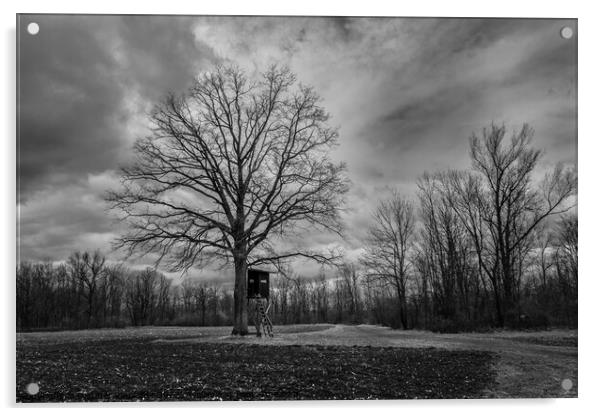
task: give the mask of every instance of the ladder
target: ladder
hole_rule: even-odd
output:
[[[273,325],[268,315],[271,305],[269,301],[265,301],[265,306],[264,304],[264,300],[258,297],[255,301],[255,324],[257,332],[257,336],[261,337],[263,331],[263,335],[273,337]]]

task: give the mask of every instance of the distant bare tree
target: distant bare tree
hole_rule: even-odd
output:
[[[394,191],[387,199],[380,201],[373,215],[373,223],[369,228],[365,255],[362,259],[362,264],[367,268],[367,278],[375,280],[382,280],[393,288],[399,301],[399,312],[401,324],[404,329],[408,328],[406,299],[410,262],[410,248],[415,227],[415,217],[412,204]]]
[[[473,134],[470,139],[470,150],[474,171],[469,173],[451,172],[444,184],[447,188],[448,203],[459,215],[473,238],[481,269],[486,273],[492,283],[496,298],[499,325],[503,326],[507,314],[514,312],[519,292],[519,281],[522,271],[522,262],[537,227],[549,217],[567,212],[574,206],[570,198],[576,194],[576,173],[559,165],[536,187],[531,176],[541,156],[541,152],[532,148],[531,143],[534,133],[533,129],[525,124],[520,131],[514,133],[505,143],[506,129],[503,125],[492,124],[490,128],[483,129],[481,138]]]
[[[572,325],[577,325],[577,311],[578,307],[577,303],[578,287],[578,222],[577,215],[574,213],[561,217],[555,236],[556,251],[554,255],[554,263],[558,280],[559,289],[562,296],[562,309],[567,320]]]
[[[129,313],[131,321],[133,325],[146,325],[153,324],[156,310],[159,305],[161,290],[167,283],[164,276],[151,268],[147,268],[144,270],[130,273],[126,281],[125,300],[126,307]]]
[[[188,278],[184,279],[180,287],[181,289],[181,300],[183,308],[185,313],[190,314],[194,311],[194,301],[195,283],[192,279]]]
[[[361,297],[360,290],[360,276],[357,264],[350,262],[345,262],[340,265],[339,270],[345,288],[348,310],[352,322],[359,322],[360,320]]]
[[[124,266],[121,264],[115,264],[111,265],[105,266],[102,287],[103,300],[101,304],[103,308],[103,324],[113,324],[119,320],[120,316],[124,285],[124,281],[123,278],[126,272]]]
[[[207,297],[207,288],[199,283],[198,283],[195,288],[194,294],[197,312],[201,315],[201,325],[204,326],[206,322]]]
[[[573,213],[573,214],[562,216],[555,234],[555,241],[557,248],[556,252],[557,264],[561,262],[566,273],[573,282],[576,288],[577,281],[578,263],[578,222],[577,215]]]
[[[171,95],[152,112],[153,134],[135,142],[136,159],[132,166],[123,169],[123,189],[110,193],[108,198],[130,224],[129,230],[118,242],[119,246],[128,248],[130,253],[158,253],[160,260],[168,258],[173,269],[183,269],[216,258],[233,260],[235,274],[233,334],[247,334],[246,273],[248,265],[302,255],[322,259],[318,254],[297,250],[283,252],[274,249],[269,237],[285,235],[299,225],[317,226],[337,233],[341,231],[339,216],[343,195],[348,187],[344,174],[344,165],[332,163],[327,154],[337,142],[338,132],[327,125],[330,116],[319,104],[319,97],[312,88],[296,84],[295,76],[288,70],[273,67],[256,79],[251,79],[236,67],[217,67],[213,72],[202,75],[188,92],[181,96]]]
[[[471,308],[469,294],[479,287],[479,281],[472,272],[471,256],[472,248],[471,240],[466,229],[449,202],[450,199],[444,186],[449,180],[449,173],[439,173],[434,175],[425,174],[418,182],[418,195],[420,202],[421,229],[420,238],[414,264],[422,279],[421,286],[423,300],[428,301],[426,292],[430,286],[432,293],[432,299],[436,314],[446,319],[470,319]],[[478,289],[472,292],[478,293]]]
[[[86,306],[87,326],[89,327],[96,311],[95,306],[98,290],[104,270],[105,262],[105,258],[98,250],[91,254],[87,251],[82,253],[78,251],[72,254],[67,261],[71,276],[80,283],[84,287],[82,293],[86,300]]]

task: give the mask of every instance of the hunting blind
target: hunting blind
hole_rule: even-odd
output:
[[[269,272],[256,269],[248,269],[247,274],[247,296],[250,310],[252,301],[254,304],[254,322],[258,336],[262,336],[262,331],[265,336],[273,336],[272,327],[272,323],[268,315],[270,307],[269,294]]]
[[[249,299],[262,298],[269,299],[269,272],[255,269],[248,269],[248,273],[247,296]]]

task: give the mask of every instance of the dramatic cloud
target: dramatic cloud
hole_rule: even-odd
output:
[[[519,19],[452,19],[221,17],[69,16],[21,16],[19,56],[19,105],[20,251],[22,259],[65,258],[73,248],[109,249],[109,242],[120,230],[107,213],[102,197],[104,190],[118,180],[117,167],[128,160],[133,139],[147,133],[146,114],[167,91],[183,91],[198,73],[223,60],[231,60],[251,71],[260,71],[273,62],[290,66],[302,83],[315,86],[340,133],[340,145],[333,156],[347,163],[353,184],[344,216],[348,229],[344,243],[352,257],[356,256],[377,199],[388,186],[414,199],[416,179],[426,170],[469,167],[468,136],[495,120],[517,129],[524,121],[536,128],[535,145],[546,151],[538,175],[558,162],[576,164],[576,36],[568,41],[558,34],[565,24],[576,29],[576,21]],[[308,231],[298,238],[320,248],[336,243],[332,236]],[[25,28],[30,21],[39,22],[41,30],[37,36],[26,35]]]

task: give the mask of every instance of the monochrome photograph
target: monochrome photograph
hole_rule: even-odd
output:
[[[578,398],[577,18],[513,18],[174,15],[20,14],[16,15],[17,252],[16,271],[16,403],[263,401]]]

